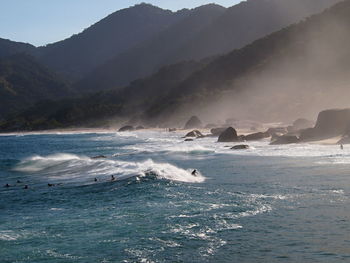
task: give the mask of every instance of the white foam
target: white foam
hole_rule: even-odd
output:
[[[4,230],[6,231],[0,231],[0,240],[7,241],[13,241],[18,240],[21,236],[21,235],[14,232],[15,231],[8,230]]]
[[[92,159],[85,156],[81,156],[70,154],[61,153],[59,154],[44,156],[33,156],[22,161],[15,169],[16,171],[25,172],[45,172],[45,177],[56,181],[59,180],[82,181],[92,181],[93,177],[108,176],[113,175],[118,180],[134,177],[138,178],[146,177],[151,175],[161,179],[191,183],[199,183],[204,182],[205,178],[199,171],[194,177],[191,173],[193,169],[186,170],[168,163],[157,163],[150,159],[142,162],[130,162],[108,159]]]

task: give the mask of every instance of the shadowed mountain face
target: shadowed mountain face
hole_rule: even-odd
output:
[[[180,64],[165,68],[149,78],[135,82],[125,89],[99,93],[89,97],[71,102],[69,107],[59,107],[46,116],[47,123],[58,118],[64,112],[65,116],[75,116],[76,120],[90,120],[116,116],[120,117],[138,119],[151,125],[160,125],[165,126],[180,122],[195,113],[207,120],[211,118],[217,120],[223,117],[231,117],[273,120],[280,118],[304,116],[311,112],[315,113],[324,108],[342,107],[348,104],[350,75],[350,53],[347,45],[350,41],[350,0],[347,0],[336,5],[321,14],[317,15],[256,41],[252,44],[223,56],[198,63],[184,65]],[[31,129],[36,129],[34,118],[30,117]],[[62,117],[62,127],[76,122],[68,123]],[[77,112],[84,112],[84,118],[79,118]],[[8,122],[3,128],[12,129]],[[37,107],[34,112],[43,112]],[[19,119],[26,115],[18,115]],[[101,105],[107,106],[102,110]],[[84,109],[88,109],[87,115]]]
[[[350,54],[346,44],[350,42],[350,34],[348,30],[350,26],[350,0],[340,3],[320,14],[307,19],[299,24],[293,25],[256,41],[245,47],[219,57],[214,57],[198,62],[184,62],[163,68],[150,77],[134,81],[127,88],[101,92],[82,98],[44,104],[17,115],[15,119],[3,123],[2,128],[10,130],[16,127],[31,129],[39,129],[44,127],[37,124],[39,118],[41,124],[45,124],[44,128],[58,127],[47,125],[52,122],[62,127],[75,125],[94,124],[96,119],[100,121],[114,117],[139,119],[154,125],[168,125],[187,118],[191,115],[205,116],[208,120],[229,117],[271,120],[285,120],[286,116],[297,117],[314,117],[313,114],[325,108],[344,107],[349,96],[347,84],[350,80]],[[25,121],[25,127],[15,120]],[[190,19],[191,15],[183,20]]]
[[[65,40],[39,48],[37,54],[41,61],[54,70],[73,79],[77,79],[98,66],[115,56],[139,44],[187,16],[188,10],[183,10],[176,13],[146,4],[141,4],[133,7],[118,11],[103,19],[85,30],[81,33],[73,36]]]
[[[147,113],[147,117],[158,121],[165,117],[169,120],[171,115],[176,119],[200,112],[205,116],[215,118],[215,116],[260,119],[269,121],[284,120],[290,120],[299,116],[314,118],[317,113],[325,108],[347,107],[350,94],[348,86],[350,73],[350,53],[347,46],[350,41],[350,34],[348,29],[350,25],[350,0],[337,4],[320,15],[316,15],[298,24],[289,27],[257,41],[239,50],[234,51],[215,60],[203,69],[193,74],[169,93],[166,98],[162,98],[152,106]]]
[[[126,51],[95,70],[73,86],[82,91],[95,91],[101,89],[105,89],[117,87],[123,87],[127,85],[133,80],[144,77],[153,73],[163,66],[175,63],[181,61],[175,57],[172,57],[172,53],[217,18],[225,12],[226,8],[212,4],[193,9],[189,11],[190,14],[179,22],[169,27],[149,40],[139,44],[139,45]]]
[[[62,98],[65,95],[70,94],[70,93],[66,85],[58,79],[56,75],[52,73],[46,68],[37,63],[33,58],[27,55],[18,54],[0,60],[0,96],[1,100],[0,107],[0,119],[7,114],[14,112],[33,105],[37,101],[51,98],[52,99]]]
[[[208,5],[192,10],[189,16],[178,23],[168,28],[148,41],[115,57],[89,74],[75,85],[76,89],[92,91],[100,89],[123,87],[135,79],[146,76],[155,72],[163,65],[172,64],[184,60],[198,59],[228,52],[236,48],[240,48],[249,43],[274,31],[278,30],[307,16],[322,10],[340,0],[274,0],[264,1],[250,0],[227,9],[214,5]]]
[[[0,37],[0,58],[6,57],[9,56],[20,53],[30,53],[34,52],[35,48],[35,47],[29,44],[18,42],[11,41],[6,39],[1,39]]]
[[[190,57],[194,59],[198,59],[207,56],[225,53],[244,46],[255,40],[260,38],[311,15],[318,13],[341,0],[249,0],[243,2],[228,9],[220,18],[216,20],[176,51],[173,55],[183,59]]]

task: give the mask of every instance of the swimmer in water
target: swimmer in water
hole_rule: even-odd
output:
[[[28,185],[25,185],[23,189],[28,189],[29,188]]]
[[[7,184],[3,187],[9,188],[10,186],[11,185]]]
[[[97,178],[94,178],[94,182],[97,182],[98,181]]]

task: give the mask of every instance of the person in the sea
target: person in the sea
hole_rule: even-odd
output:
[[[9,188],[11,186],[7,183],[4,187]]]
[[[344,148],[343,144],[341,144],[340,147],[341,150],[345,149]]]
[[[17,180],[17,182],[18,184],[23,183],[19,180]]]
[[[197,170],[195,170],[197,169],[193,170],[191,174],[194,176],[197,176]]]
[[[52,187],[56,185],[54,184],[52,184],[48,183],[48,187]]]
[[[111,175],[111,181],[115,181],[115,179],[114,175]]]
[[[98,181],[97,178],[94,178],[94,182],[97,182]]]
[[[29,189],[28,185],[25,185],[23,189]]]

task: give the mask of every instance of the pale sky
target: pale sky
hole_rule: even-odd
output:
[[[227,7],[237,4],[241,0],[150,0],[146,1],[128,0],[0,0],[1,7],[0,24],[0,38],[4,38],[16,41],[30,43],[37,46],[59,41],[79,32],[93,24],[108,15],[120,9],[135,5],[141,2],[146,2],[165,9],[170,9],[174,11],[184,8],[193,8],[202,5],[215,2],[217,4]]]

